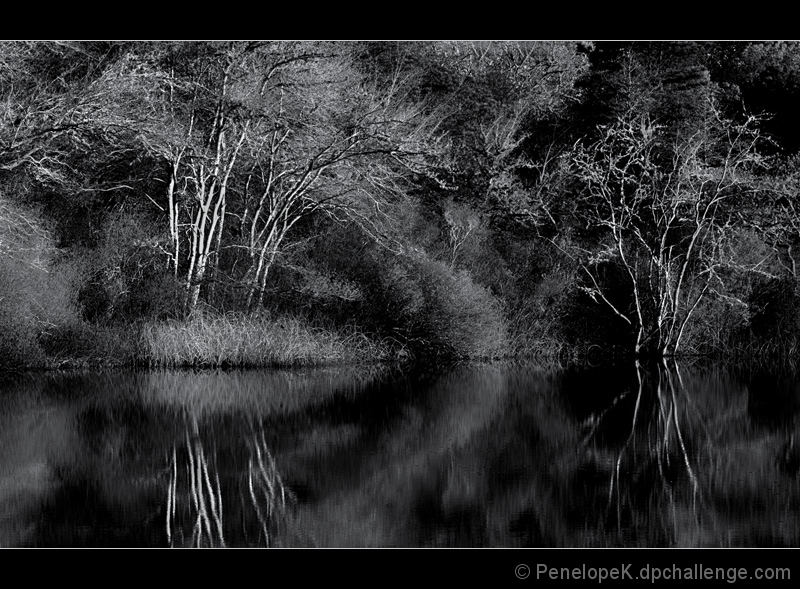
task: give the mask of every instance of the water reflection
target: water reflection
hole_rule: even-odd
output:
[[[253,431],[244,441],[247,448],[247,468],[243,470],[234,456],[227,455],[227,461],[214,445],[207,451],[196,417],[187,415],[185,445],[173,445],[166,501],[166,527],[167,541],[171,547],[227,547],[225,538],[234,538],[238,544],[269,547],[275,545],[274,537],[281,537],[279,527],[291,519],[290,507],[296,502],[293,493],[285,487],[272,456],[266,444],[263,431]]]
[[[597,519],[598,544],[629,546],[797,546],[798,483],[794,449],[794,412],[765,398],[781,386],[793,392],[782,399],[797,401],[796,381],[772,377],[770,391],[763,390],[764,374],[756,373],[743,380],[731,379],[731,374],[712,370],[685,371],[675,363],[664,362],[649,366],[636,365],[636,384],[613,400],[606,409],[585,419],[582,423],[587,432],[582,441],[588,453],[584,463],[607,480],[607,501],[603,519]],[[766,420],[752,411],[756,405],[769,406],[775,418]],[[604,426],[604,420],[615,413],[620,415],[610,433]]]
[[[798,546],[800,488],[795,437],[800,388],[794,375],[659,363],[577,370],[505,365],[466,366],[440,373],[399,374],[386,369],[337,369],[300,371],[91,373],[32,375],[0,383],[0,543],[4,546],[744,546]]]

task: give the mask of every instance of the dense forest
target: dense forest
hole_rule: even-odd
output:
[[[10,368],[132,364],[245,366],[408,359],[436,361],[527,356],[545,358],[699,355],[793,357],[800,342],[800,291],[796,267],[800,238],[800,42],[290,42],[0,42],[0,366]]]

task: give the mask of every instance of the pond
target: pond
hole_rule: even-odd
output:
[[[751,369],[669,364],[562,369],[523,365],[470,365],[434,372],[355,367],[276,371],[171,371],[29,374],[0,380],[0,545],[4,547],[557,547],[663,547],[800,546],[800,454],[797,445],[800,380],[793,376]]]

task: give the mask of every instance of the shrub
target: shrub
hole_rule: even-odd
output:
[[[40,366],[47,362],[42,344],[61,330],[80,323],[80,319],[75,299],[74,280],[67,267],[57,263],[58,253],[48,232],[43,229],[37,215],[33,212],[7,202],[0,197],[0,362],[12,366]]]
[[[37,335],[41,328],[31,305],[29,279],[26,269],[14,261],[0,256],[0,363],[7,366],[38,364],[42,361],[42,354],[37,342]]]
[[[749,323],[753,339],[752,344],[761,352],[793,353],[797,350],[800,337],[800,294],[796,280],[790,277],[776,279],[764,280],[755,285],[748,301]]]
[[[166,260],[159,241],[160,229],[139,213],[128,211],[109,213],[104,222],[96,247],[88,249],[73,248],[71,262],[79,279],[79,301],[85,319],[98,324],[119,323],[130,323],[140,320],[175,317],[181,314],[181,288],[178,281],[166,266]]]
[[[466,270],[457,271],[445,263],[419,255],[410,259],[397,259],[382,278],[384,299],[388,299],[386,309],[396,326],[395,330],[421,355],[463,358],[487,358],[501,356],[507,352],[507,335],[501,305],[487,289],[475,283]]]
[[[330,225],[322,227],[316,238],[292,253],[291,264],[288,256],[284,257],[285,267],[276,267],[272,277],[272,291],[264,305],[295,316],[300,315],[317,324],[342,326],[356,322],[361,330],[382,341],[394,341],[396,352],[429,358],[486,358],[504,355],[508,352],[508,338],[502,305],[489,289],[477,282],[470,270],[456,267],[448,261],[436,260],[422,248],[409,245],[379,243],[354,225]],[[470,259],[478,254],[470,250]]]
[[[755,336],[761,339],[796,337],[800,331],[800,296],[795,279],[787,278],[766,280],[755,287],[749,301],[751,327]]]

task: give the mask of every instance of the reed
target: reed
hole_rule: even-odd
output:
[[[249,316],[237,313],[217,314],[206,312],[196,312],[186,321],[173,320],[144,326],[141,333],[140,355],[143,362],[151,366],[166,367],[193,366],[278,367],[385,361],[390,357],[389,346],[384,342],[371,339],[354,328],[324,329],[310,326],[297,319],[286,317],[275,319],[264,316]]]

